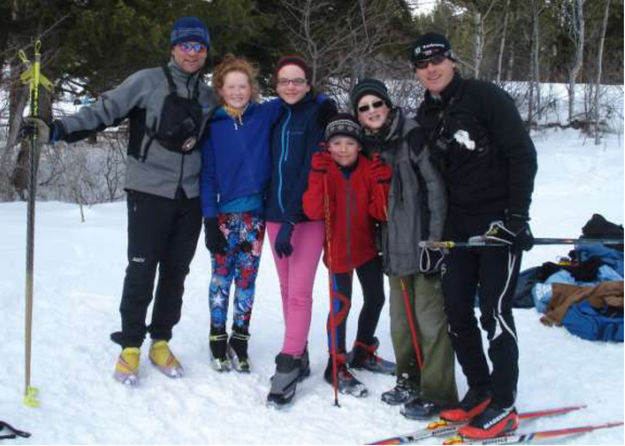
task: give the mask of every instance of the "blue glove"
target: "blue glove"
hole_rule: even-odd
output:
[[[293,248],[291,244],[291,238],[294,227],[294,225],[289,222],[284,222],[281,226],[275,240],[274,244],[275,250],[279,258],[286,257],[290,256],[293,252]]]

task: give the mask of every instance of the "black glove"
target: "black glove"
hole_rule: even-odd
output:
[[[419,267],[421,273],[428,275],[438,274],[440,271],[441,265],[444,259],[445,252],[441,249],[437,248],[422,248],[420,256],[420,263]]]
[[[318,110],[317,121],[318,126],[324,130],[327,124],[334,115],[338,112],[336,102],[333,100],[328,98],[323,102],[322,102]]]
[[[218,254],[225,254],[227,249],[228,245],[227,241],[224,235],[219,228],[219,226],[216,218],[206,218],[204,221],[205,243],[206,247],[213,255]]]
[[[64,139],[65,135],[65,130],[60,120],[55,120],[49,124],[44,119],[37,117],[31,117],[33,116],[24,118],[19,130],[19,135],[22,139],[31,137],[36,135],[39,142],[46,144],[55,142]]]
[[[289,222],[284,222],[281,226],[275,240],[274,245],[276,253],[279,258],[286,257],[290,256],[293,252],[293,248],[291,244],[291,238],[294,227],[294,225]]]
[[[487,241],[497,242],[507,244],[515,252],[528,251],[534,246],[534,239],[527,220],[525,217],[514,215],[508,215],[505,221],[498,220],[491,223],[485,235]]]

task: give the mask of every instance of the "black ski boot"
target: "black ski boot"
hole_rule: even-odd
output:
[[[403,376],[398,377],[394,388],[382,393],[381,400],[386,403],[393,406],[408,403],[418,397],[419,393],[418,387],[410,379],[407,374],[403,374]]]
[[[225,372],[231,370],[231,363],[227,356],[227,344],[228,336],[224,327],[217,328],[215,327],[211,327],[209,338],[209,343],[211,355],[211,365],[217,372]]]
[[[267,405],[279,408],[286,406],[291,402],[295,394],[297,384],[300,380],[301,372],[301,359],[287,354],[281,353],[275,358],[276,366],[276,371],[271,380],[271,388],[267,398]]]
[[[365,385],[350,373],[345,364],[345,354],[337,354],[337,365],[336,363],[337,371],[337,386],[340,393],[357,397],[364,397],[368,395],[368,390]],[[326,369],[324,373],[324,380],[334,386],[332,356],[330,356]]]
[[[233,327],[231,336],[228,343],[227,354],[234,369],[241,373],[250,373],[251,367],[247,351],[248,345],[248,341],[250,337],[247,327]]]
[[[400,412],[406,418],[413,420],[421,420],[421,421],[430,419],[438,415],[441,409],[440,405],[432,401],[419,397],[417,397],[404,405]]]
[[[390,375],[394,375],[396,367],[395,363],[385,360],[376,354],[379,344],[378,338],[374,338],[373,344],[366,344],[359,341],[355,341],[352,351],[348,353],[347,358],[350,368],[363,369],[376,373]]]
[[[300,381],[302,381],[306,378],[310,376],[311,371],[310,368],[310,364],[308,351],[307,344],[301,357],[300,376]]]

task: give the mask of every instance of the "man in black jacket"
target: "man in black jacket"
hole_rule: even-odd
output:
[[[455,58],[446,37],[435,33],[425,33],[414,43],[411,56],[417,78],[427,91],[416,118],[425,129],[434,164],[440,169],[447,187],[449,208],[443,236],[447,240],[466,241],[469,237],[482,234],[504,246],[473,248],[453,248],[446,257],[443,266],[443,290],[452,343],[469,385],[469,390],[458,406],[440,412],[443,419],[470,421],[459,433],[476,438],[492,437],[517,428],[518,416],[514,406],[518,377],[518,344],[511,307],[511,302],[520,266],[522,251],[532,248],[533,239],[529,226],[529,208],[537,166],[535,148],[525,128],[513,101],[506,92],[489,82],[463,79],[456,70]],[[473,310],[476,292],[479,296],[482,328],[487,332],[489,343],[488,353],[493,366],[490,372],[482,346],[481,336]]]

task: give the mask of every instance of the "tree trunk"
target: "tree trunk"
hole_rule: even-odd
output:
[[[575,111],[575,92],[576,80],[583,64],[583,57],[585,38],[585,22],[583,9],[585,0],[575,0],[573,5],[575,22],[576,24],[576,35],[573,37],[576,44],[576,51],[573,65],[569,73],[569,85],[568,87],[569,107],[568,119],[570,123],[574,119]]]
[[[505,9],[504,20],[501,39],[499,49],[498,58],[496,79],[497,83],[501,83],[502,74],[502,70],[503,58],[507,33],[509,14],[510,0],[506,0]]]
[[[597,60],[597,74],[595,84],[594,110],[595,120],[595,145],[599,145],[600,143],[599,121],[600,117],[599,110],[599,96],[602,68],[603,51],[607,26],[609,11],[610,0],[606,0],[603,20],[601,34],[598,51]]]
[[[509,81],[513,80],[514,76],[514,67],[516,48],[516,43],[513,38],[510,43],[509,55],[508,56],[507,69],[506,80]],[[514,24],[516,15],[513,11],[511,19]]]
[[[477,79],[479,78],[480,67],[483,56],[483,51],[484,31],[482,18],[482,14],[476,9],[473,14],[474,24],[474,78]]]
[[[540,80],[539,56],[540,54],[540,35],[539,30],[540,0],[532,2],[533,45],[532,58],[533,63],[532,65],[533,71],[532,80],[534,84],[535,96],[535,109],[536,118],[539,119],[541,114]]]

